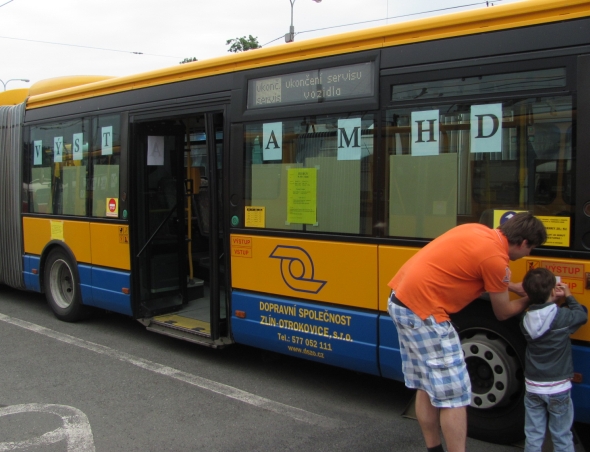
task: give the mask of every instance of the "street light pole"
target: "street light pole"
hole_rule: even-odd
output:
[[[296,0],[289,0],[291,5],[291,23],[289,31],[289,33],[285,34],[285,41],[286,43],[293,42],[295,37],[293,19],[293,10],[294,4]]]
[[[4,82],[0,79],[0,81],[3,85],[4,91],[6,91],[6,85],[11,81],[21,81],[29,83],[28,82],[31,80],[27,79],[9,79],[8,81]]]
[[[291,5],[291,22],[290,26],[289,33],[285,34],[285,42],[289,43],[294,41],[295,33],[294,29],[293,16],[293,8],[296,0],[289,0]],[[313,0],[314,2],[319,3],[323,0]]]

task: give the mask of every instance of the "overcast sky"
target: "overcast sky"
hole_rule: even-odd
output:
[[[284,45],[284,34],[288,32],[291,19],[291,0],[0,0],[0,79],[6,84],[9,79],[30,79],[30,83],[11,81],[6,89],[26,87],[40,80],[69,75],[126,75],[175,65],[185,58],[192,57],[202,60],[227,54],[226,41],[231,38],[252,35],[264,46]],[[322,0],[320,4],[313,0],[296,0],[293,9],[296,41],[456,11],[486,7],[486,2],[479,0]],[[498,5],[522,0],[491,0]]]

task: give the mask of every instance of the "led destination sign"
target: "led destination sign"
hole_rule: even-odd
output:
[[[330,101],[372,96],[374,92],[373,80],[374,68],[374,62],[364,63],[282,75],[270,78],[250,80],[248,84],[248,109],[253,109],[277,106],[326,102]]]

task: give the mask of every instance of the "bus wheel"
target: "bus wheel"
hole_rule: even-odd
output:
[[[471,404],[468,408],[468,433],[471,437],[489,442],[511,444],[524,439],[524,357],[526,342],[519,329],[518,319],[512,319],[502,322],[496,320],[489,302],[475,302],[452,318],[460,336],[467,368],[471,380],[472,388]]]
[[[44,286],[47,300],[56,317],[61,320],[70,322],[74,322],[84,317],[86,310],[81,302],[80,287],[76,270],[67,254],[62,249],[55,249],[50,253],[45,265]]]

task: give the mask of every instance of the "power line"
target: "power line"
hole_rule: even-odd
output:
[[[13,1],[15,0],[10,0],[0,5],[0,7],[5,6],[7,4],[12,2]]]
[[[333,26],[310,30],[306,30],[301,32],[296,33],[296,35],[306,33],[319,31],[350,26],[364,24],[374,22],[385,21],[391,19],[395,19],[425,14],[440,12],[455,9],[468,7],[472,6],[483,5],[489,6],[491,2],[489,1],[480,1],[480,2],[450,7],[427,11],[383,18],[347,24]],[[261,46],[261,48],[271,43],[283,38],[283,36],[281,36]],[[495,2],[499,2],[503,0],[495,0]]]
[[[168,58],[173,58],[177,59],[182,57],[175,56],[153,54],[136,51],[131,51],[112,49],[87,46],[71,44],[46,41],[35,40],[19,38],[0,36],[0,39],[6,39],[38,43],[55,45],[84,48],[96,50],[125,53],[154,56]]]

